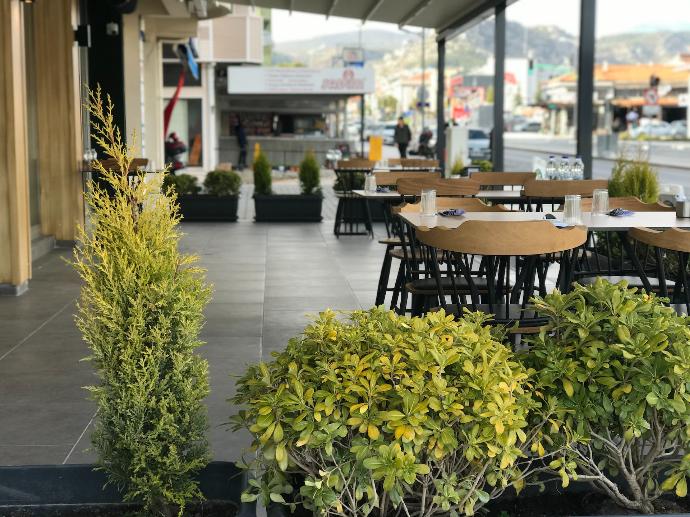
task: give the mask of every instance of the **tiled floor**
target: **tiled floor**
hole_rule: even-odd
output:
[[[200,351],[210,363],[211,393],[207,400],[210,425],[209,434],[215,460],[237,459],[248,440],[246,435],[230,433],[223,425],[233,411],[226,399],[234,394],[234,376],[241,374],[246,364],[270,358],[270,352],[282,349],[289,338],[299,333],[306,323],[306,315],[326,308],[349,309],[372,306],[384,247],[364,236],[335,238],[332,233],[332,221],[316,224],[258,224],[244,221],[236,223],[200,223],[183,225],[185,251],[198,253],[215,290],[213,300],[206,310],[207,321],[202,337],[207,343]],[[90,363],[81,360],[89,353],[72,321],[80,282],[64,259],[70,257],[70,250],[57,250],[34,265],[34,277],[26,294],[18,298],[0,297],[0,465],[81,463],[93,461],[89,438],[95,408],[82,387],[96,381]]]

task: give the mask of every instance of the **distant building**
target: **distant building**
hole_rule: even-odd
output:
[[[628,111],[635,110],[641,115],[668,121],[686,118],[686,108],[680,101],[679,96],[688,92],[688,71],[677,63],[661,64],[605,64],[596,64],[594,72],[595,79],[594,104],[596,129],[613,127],[614,120],[624,121]],[[560,123],[550,124],[553,132],[557,133],[574,126],[574,108],[577,96],[577,77],[575,73],[567,73],[544,83],[542,90],[542,100],[551,113],[551,121],[558,119]]]

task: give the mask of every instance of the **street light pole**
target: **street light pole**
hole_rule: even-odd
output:
[[[421,35],[422,39],[421,48],[422,76],[421,83],[421,103],[420,107],[421,115],[421,131],[424,131],[425,125],[425,104],[426,100],[425,77],[426,68],[425,51],[425,33],[426,29],[423,27]]]

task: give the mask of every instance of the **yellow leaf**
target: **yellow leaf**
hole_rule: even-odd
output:
[[[679,481],[677,485],[676,486],[676,495],[681,498],[686,496],[687,494],[687,482],[685,477],[683,476]]]
[[[367,429],[368,435],[371,440],[377,440],[380,434],[378,427],[374,425],[370,424],[369,424]]]
[[[402,425],[395,428],[394,435],[395,439],[400,439],[403,435],[405,431],[405,427],[406,426]]]
[[[574,389],[572,384],[570,380],[564,378],[562,381],[564,391],[565,391],[568,396],[568,397],[572,397],[574,393]]]
[[[537,452],[539,455],[540,456],[544,456],[545,454],[545,450],[541,442],[538,442]]]
[[[496,433],[499,435],[503,433],[504,431],[504,426],[502,422],[503,421],[498,420],[497,422],[496,420],[495,427]]]
[[[415,432],[413,428],[409,426],[405,426],[405,430],[403,434],[403,441],[410,441],[414,438],[415,434]]]

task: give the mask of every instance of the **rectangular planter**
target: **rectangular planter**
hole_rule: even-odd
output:
[[[0,515],[23,517],[29,515],[101,515],[105,516],[124,515],[139,508],[136,503],[122,503],[122,496],[114,485],[104,486],[107,478],[104,472],[95,470],[93,465],[49,465],[45,466],[30,466],[0,467]],[[230,462],[212,462],[196,476],[206,501],[202,503],[195,503],[189,506],[199,509],[203,515],[216,515],[244,517],[255,517],[254,503],[249,504],[240,502],[240,494],[246,487],[246,474]]]
[[[204,194],[197,194],[195,195],[182,195],[178,196],[178,202],[184,222],[193,221],[223,221],[232,222],[237,221],[237,213],[239,196],[215,196]]]
[[[281,194],[277,195],[254,195],[255,211],[255,220],[258,222],[319,222],[322,220],[321,213],[323,199],[322,195]]]

